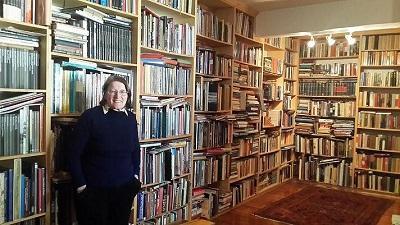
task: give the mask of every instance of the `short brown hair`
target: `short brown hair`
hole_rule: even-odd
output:
[[[105,94],[106,94],[111,83],[116,81],[117,82],[123,83],[127,92],[127,100],[125,106],[125,108],[129,109],[132,108],[132,102],[131,98],[132,94],[127,81],[124,77],[116,75],[111,75],[111,76],[107,78],[107,79],[103,85],[102,90],[103,95],[102,99],[99,104],[102,106],[106,105],[106,103]]]

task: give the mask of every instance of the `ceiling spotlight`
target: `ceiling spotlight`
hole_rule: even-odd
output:
[[[348,34],[346,34],[345,37],[347,40],[349,45],[352,45],[356,43],[356,39],[352,37],[352,34],[350,33]]]
[[[333,39],[331,33],[330,35],[326,37],[327,41],[329,46],[331,46],[335,43],[335,39]]]
[[[313,48],[314,47],[316,43],[312,35],[311,38],[307,43],[308,48]]]

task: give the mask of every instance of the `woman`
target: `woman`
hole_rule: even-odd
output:
[[[134,114],[128,110],[131,106],[131,94],[125,79],[118,76],[110,76],[103,85],[103,96],[100,105],[87,110],[81,116],[74,130],[74,138],[70,146],[70,162],[72,179],[76,189],[76,205],[77,217],[79,225],[128,225],[133,199],[140,189],[140,183],[138,179],[140,164],[140,151],[136,119]]]

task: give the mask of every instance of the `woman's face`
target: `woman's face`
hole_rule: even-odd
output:
[[[106,99],[107,106],[111,108],[111,109],[115,109],[119,110],[124,108],[125,107],[128,95],[127,91],[123,83],[122,83],[118,81],[113,81],[109,86],[106,95],[105,99]]]

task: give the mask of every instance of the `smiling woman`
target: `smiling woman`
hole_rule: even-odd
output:
[[[141,184],[137,178],[140,163],[137,124],[135,115],[127,109],[131,108],[131,96],[127,82],[124,78],[117,76],[109,76],[102,88],[103,96],[99,106],[86,110],[80,118],[75,128],[72,142],[69,147],[71,172],[74,184],[76,188],[75,198],[77,213],[77,218],[80,225],[110,225],[127,225],[129,217],[133,199],[140,189]]]

